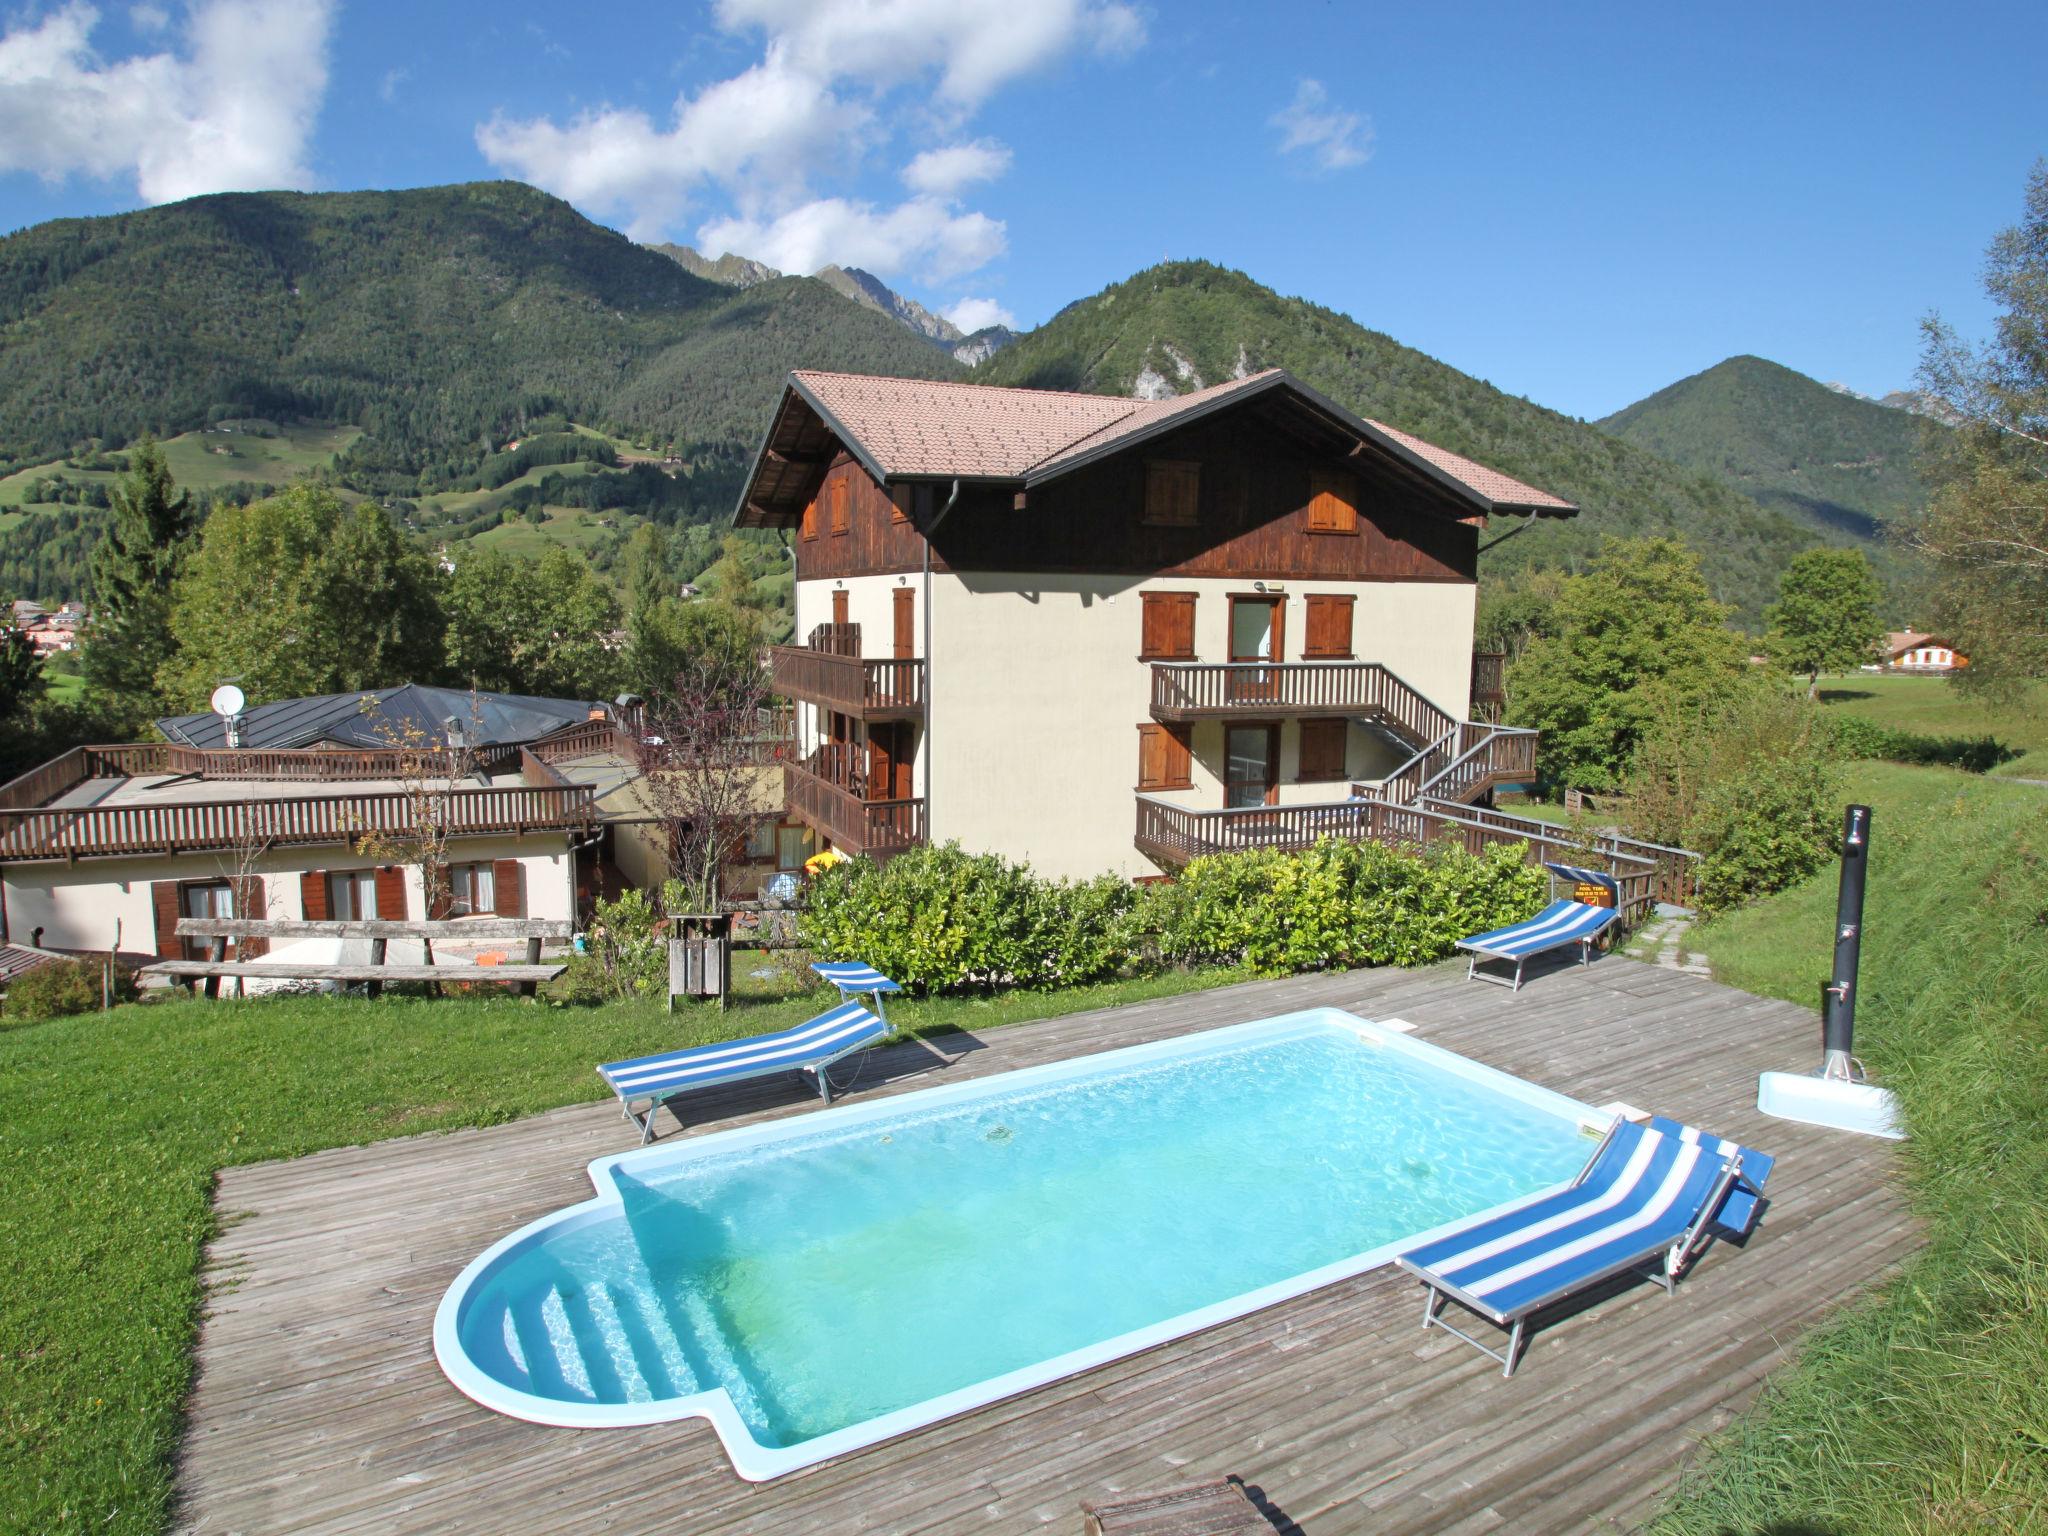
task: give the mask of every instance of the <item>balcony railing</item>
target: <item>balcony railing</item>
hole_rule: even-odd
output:
[[[773,687],[784,695],[865,720],[913,719],[922,715],[925,701],[925,668],[922,659],[862,659],[812,647],[780,646],[772,648]]]
[[[1475,718],[1485,721],[1496,721],[1505,702],[1505,654],[1496,652],[1474,652],[1472,658],[1471,693],[1472,712]]]
[[[864,799],[865,768],[857,748],[828,746],[819,748],[803,761],[785,764],[785,794],[788,811],[845,852],[884,858],[926,841],[925,806],[923,799]]]
[[[1367,718],[1386,726],[1417,746],[1439,739],[1458,722],[1379,663],[1359,662],[1245,663],[1155,663],[1152,668],[1151,716],[1164,723],[1183,723],[1201,720],[1284,715],[1323,715]]]
[[[1444,810],[1360,800],[1225,810],[1195,809],[1139,795],[1135,839],[1138,850],[1168,869],[1178,869],[1197,857],[1252,848],[1302,849],[1325,837],[1346,841],[1370,841],[1415,853],[1446,843],[1476,854],[1491,846],[1522,843],[1530,863],[1560,862],[1604,868],[1618,879],[1620,909],[1631,918],[1658,896],[1659,869],[1648,855],[1577,838],[1569,831],[1522,820]]]
[[[368,793],[170,805],[108,805],[0,810],[0,862],[276,845],[344,842],[370,835],[405,837],[415,827],[414,797],[403,793]],[[596,819],[592,790],[582,787],[522,787],[456,790],[437,801],[448,832],[456,836],[589,826]]]

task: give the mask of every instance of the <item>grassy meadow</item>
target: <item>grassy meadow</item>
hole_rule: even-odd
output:
[[[1992,771],[1998,775],[2048,778],[2048,682],[2036,682],[2014,699],[1986,702],[1961,691],[1945,677],[1918,675],[1855,674],[1822,679],[1819,699],[1823,706],[1862,716],[1884,726],[1937,736],[1993,737],[2018,754]]]
[[[668,1016],[658,1002],[556,1007],[507,998],[302,998],[150,1001],[98,1014],[0,1029],[0,1531],[150,1533],[163,1529],[171,1510],[176,1446],[200,1307],[199,1258],[215,1221],[210,1199],[217,1169],[405,1134],[499,1123],[550,1108],[605,1097],[594,1063],[788,1026],[820,1009],[828,994],[750,976],[744,950],[738,969],[750,991],[726,1013],[704,1004]],[[891,1002],[891,1020],[906,1032],[982,1031],[1011,1023],[1212,987],[1238,978],[1215,970],[1061,991]]]
[[[1718,1438],[1682,1484],[1655,1530],[1668,1536],[1764,1532],[1867,1536],[2040,1532],[2048,1521],[2048,1025],[2048,790],[1938,769],[1864,762],[1851,770],[1849,793],[1874,809],[1856,1049],[1873,1075],[1903,1098],[1911,1136],[1900,1152],[1913,1205],[1927,1224],[1928,1246],[1875,1294],[1851,1306],[1805,1342],[1795,1364],[1773,1376],[1756,1408]],[[1813,1007],[1831,952],[1837,870],[1832,866],[1806,883],[1697,929],[1692,940],[1724,982]]]
[[[163,441],[168,466],[177,485],[203,491],[242,481],[283,485],[308,469],[327,465],[362,433],[355,426],[261,423],[262,432],[209,430],[185,433]],[[119,477],[114,471],[77,469],[60,459],[0,477],[0,511],[19,512],[28,505],[24,500],[32,481],[60,478],[73,483],[109,485]]]

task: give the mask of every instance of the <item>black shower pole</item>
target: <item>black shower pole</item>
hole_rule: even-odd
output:
[[[1871,823],[1871,807],[1853,804],[1847,807],[1844,822],[1832,978],[1823,988],[1823,1077],[1853,1081],[1858,1075],[1852,1057],[1854,1022]]]

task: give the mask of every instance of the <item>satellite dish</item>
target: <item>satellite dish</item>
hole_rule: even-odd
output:
[[[243,691],[233,683],[225,683],[216,688],[210,696],[210,706],[213,712],[224,717],[231,717],[238,714],[243,710],[246,701]]]

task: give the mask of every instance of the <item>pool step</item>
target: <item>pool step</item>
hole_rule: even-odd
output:
[[[589,1402],[652,1402],[703,1390],[680,1340],[647,1295],[633,1286],[601,1282],[567,1290],[556,1284],[507,1310],[506,1350],[527,1378],[526,1391],[559,1400]]]

